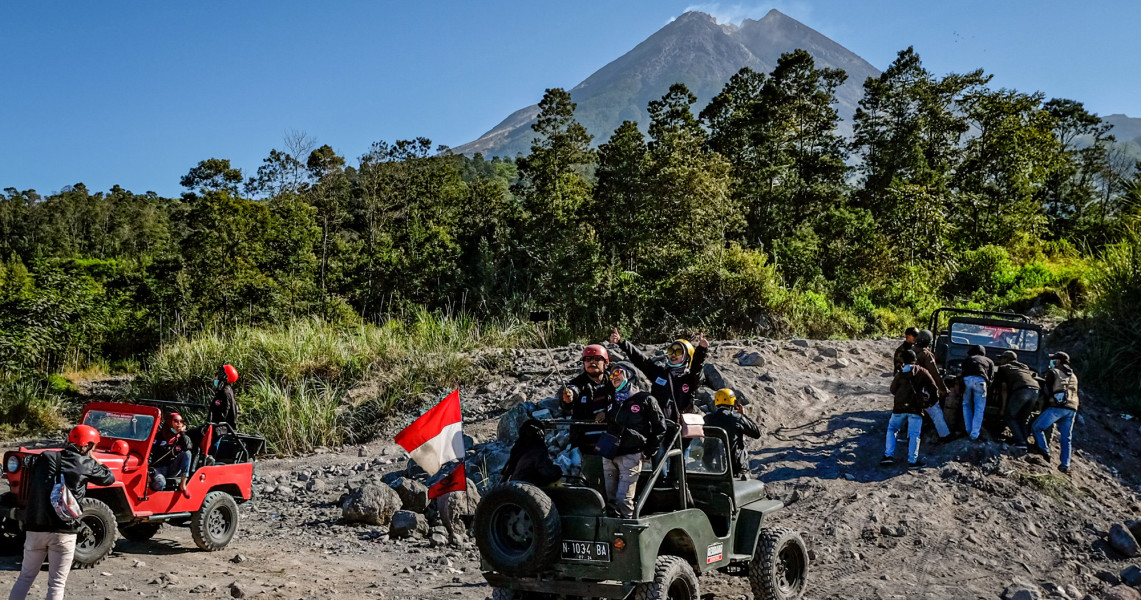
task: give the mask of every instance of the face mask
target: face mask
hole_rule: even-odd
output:
[[[214,387],[218,387],[219,385],[219,381],[220,380],[216,379],[214,380],[213,381]]]
[[[902,372],[907,373],[911,371],[911,367],[912,367],[909,363],[908,365],[904,365],[902,368]]]
[[[1050,360],[1049,364],[1049,368],[1056,368],[1056,361],[1054,360]]]

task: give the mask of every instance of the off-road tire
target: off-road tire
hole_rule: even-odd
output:
[[[136,542],[144,542],[149,540],[155,536],[160,530],[163,524],[162,522],[144,522],[128,525],[120,525],[119,532],[125,539]]]
[[[498,571],[509,576],[527,575],[541,571],[557,560],[560,551],[561,525],[559,514],[550,497],[534,485],[521,482],[508,482],[492,488],[481,500],[474,515],[474,538],[483,558]]]
[[[117,526],[115,514],[109,506],[100,500],[89,498],[83,498],[80,503],[83,513],[80,519],[81,525],[77,536],[72,568],[77,569],[90,568],[96,566],[108,556],[114,545],[117,533]]]
[[[698,600],[700,596],[699,584],[696,576],[690,564],[680,557],[671,555],[662,555],[655,560],[654,581],[640,584],[635,589],[634,600]]]
[[[490,600],[545,600],[549,598],[556,598],[553,595],[535,592],[528,592],[518,591],[507,588],[493,588]]]
[[[14,520],[9,520],[4,517],[0,517],[0,555],[17,555],[22,553],[25,537],[24,532],[20,529],[19,522]],[[6,492],[0,495],[0,508],[5,507],[12,507],[16,505],[15,500],[15,495],[10,492]]]
[[[237,530],[239,522],[239,515],[237,503],[231,495],[225,492],[214,491],[207,494],[199,511],[192,513],[190,523],[190,527],[195,544],[201,549],[207,551],[217,551],[223,549],[231,540]]]
[[[805,543],[797,532],[783,527],[761,529],[757,552],[749,564],[748,573],[751,589],[756,600],[796,600],[802,597],[806,589],[809,559]]]

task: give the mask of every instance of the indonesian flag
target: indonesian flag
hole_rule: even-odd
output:
[[[428,491],[428,497],[431,499],[456,491],[466,490],[466,477],[464,464],[461,460],[452,471],[430,487]]]
[[[437,473],[443,464],[464,457],[464,445],[462,437],[462,420],[458,388],[394,437],[395,442],[402,446],[421,467],[430,475]]]

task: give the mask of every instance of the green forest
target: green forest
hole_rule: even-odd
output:
[[[1102,121],[1077,101],[993,87],[984,71],[935,76],[909,47],[878,78],[868,79],[849,135],[842,134],[833,95],[847,74],[818,66],[804,50],[784,54],[769,75],[742,69],[706,107],[681,83],[648,105],[650,123],[625,122],[598,146],[575,118],[575,104],[562,88],[545,91],[529,155],[502,159],[456,155],[424,138],[377,143],[353,160],[303,134],[293,134],[251,173],[215,157],[189,166],[179,199],[115,188],[93,192],[79,182],[49,196],[8,187],[0,200],[0,432],[43,430],[64,425],[77,372],[137,373],[134,393],[148,397],[202,398],[219,363],[230,361],[244,374],[237,393],[245,411],[257,423],[296,428],[269,436],[280,452],[358,439],[394,407],[467,380],[500,358],[485,349],[537,342],[529,312],[549,310],[553,320],[545,342],[598,340],[614,325],[647,342],[701,329],[710,337],[775,336],[847,337],[896,335],[943,305],[1013,310],[1079,321],[1089,336],[1076,360],[1084,377],[1138,407],[1141,392],[1141,329],[1135,317],[1141,302],[1141,175]],[[378,382],[374,399],[349,401],[344,392],[363,381]]]

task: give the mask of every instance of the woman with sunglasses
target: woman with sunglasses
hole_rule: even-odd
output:
[[[666,349],[666,361],[664,365],[656,363],[652,358],[644,354],[630,342],[622,338],[618,330],[614,328],[609,339],[610,343],[615,344],[628,356],[630,361],[646,376],[651,383],[650,394],[654,396],[663,408],[667,419],[677,422],[681,413],[692,412],[694,395],[703,381],[702,370],[709,343],[701,332],[698,336],[698,344],[696,348],[686,339],[678,339],[670,343]]]
[[[178,490],[185,493],[191,459],[191,442],[186,432],[187,428],[180,413],[172,412],[168,414],[167,422],[157,435],[151,454],[150,466],[152,471],[151,480],[151,489],[155,491],[165,491],[167,480],[173,478],[178,480]]]

